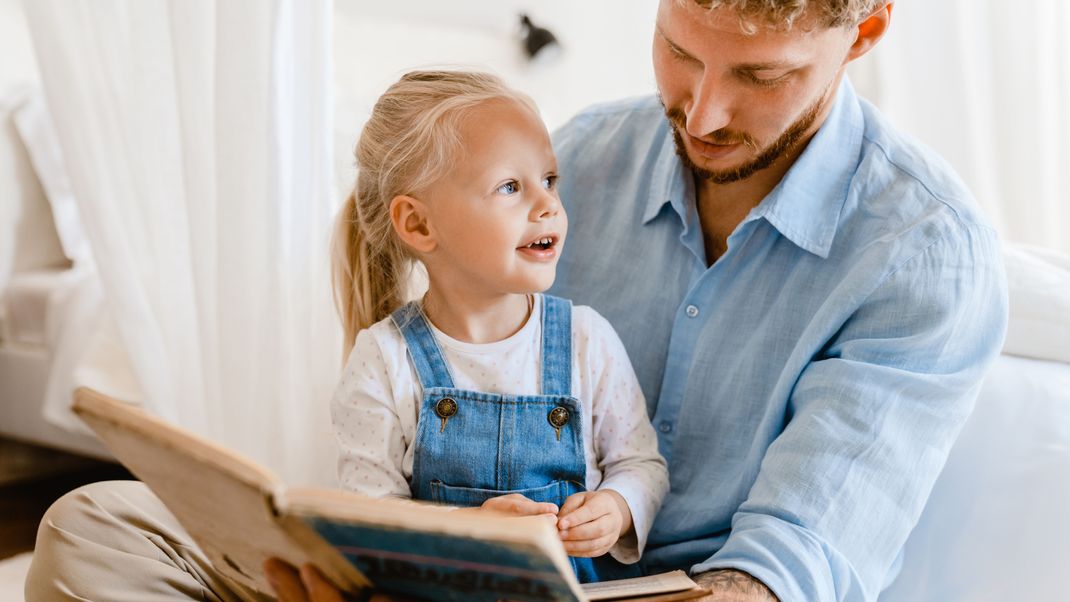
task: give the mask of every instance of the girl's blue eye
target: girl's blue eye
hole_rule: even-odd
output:
[[[514,194],[519,191],[519,186],[518,182],[514,181],[510,181],[503,184],[497,188],[496,192],[503,194],[508,195]]]
[[[544,178],[542,182],[545,188],[549,190],[553,190],[556,186],[556,183],[558,179],[558,175],[551,175]]]

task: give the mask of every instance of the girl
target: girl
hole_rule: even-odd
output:
[[[539,293],[552,285],[568,224],[556,191],[556,164],[549,137],[530,99],[488,74],[452,71],[416,71],[403,76],[378,101],[355,149],[359,171],[356,187],[338,215],[334,241],[334,286],[349,358],[332,404],[332,420],[341,448],[339,471],[342,485],[368,495],[403,497],[524,514],[548,514],[555,522],[581,582],[638,575],[636,564],[655,514],[668,487],[667,470],[648,419],[643,397],[621,342],[605,320],[589,308]],[[403,289],[416,262],[427,268],[428,288],[420,301],[405,303]]]

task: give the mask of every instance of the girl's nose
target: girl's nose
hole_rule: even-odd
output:
[[[540,188],[538,194],[532,213],[532,219],[537,220],[546,219],[554,216],[562,210],[561,202],[556,192],[557,191]]]

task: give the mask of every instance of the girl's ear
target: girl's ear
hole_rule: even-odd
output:
[[[413,197],[405,195],[398,195],[392,199],[389,208],[389,213],[394,230],[404,243],[418,253],[429,253],[437,247],[437,242],[434,237],[429,222],[429,213],[425,204],[421,201]]]

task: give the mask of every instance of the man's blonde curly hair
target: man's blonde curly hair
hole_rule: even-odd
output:
[[[804,18],[813,25],[828,27],[837,27],[857,24],[881,7],[888,4],[890,0],[675,0],[681,3],[694,3],[706,9],[726,9],[738,14],[742,30],[747,33],[754,33],[760,28],[764,27],[779,30],[788,30]]]

